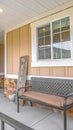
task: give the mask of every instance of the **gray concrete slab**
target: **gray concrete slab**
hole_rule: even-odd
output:
[[[16,104],[10,101],[8,101],[10,100],[4,97],[2,92],[0,92],[0,112],[2,112],[11,117],[30,127],[34,128],[36,130],[63,130],[63,115],[57,113],[53,113],[50,111],[46,109],[42,108],[33,107],[26,105],[25,106],[20,108],[20,113],[17,113],[16,108]],[[66,130],[73,130],[73,118],[69,118],[68,116],[67,125],[68,123],[68,129]],[[6,124],[5,126],[5,130],[14,130],[14,129]]]
[[[34,126],[31,126],[36,130],[64,130],[64,122],[63,115],[58,113],[54,113],[48,116],[44,119],[39,122],[37,123],[39,124],[34,124]],[[67,117],[67,130],[73,130],[73,118],[69,117]]]

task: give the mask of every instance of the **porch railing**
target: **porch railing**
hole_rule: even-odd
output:
[[[5,123],[6,123],[11,126],[16,130],[33,130],[33,129],[25,125],[14,119],[8,116],[3,113],[0,112],[0,116],[1,124],[1,130],[5,130]]]

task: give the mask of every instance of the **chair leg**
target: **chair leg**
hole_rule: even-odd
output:
[[[64,110],[64,130],[67,130],[67,121],[66,110]]]

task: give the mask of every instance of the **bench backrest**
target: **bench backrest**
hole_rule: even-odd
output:
[[[29,89],[32,91],[36,91],[44,93],[57,95],[61,96],[65,96],[70,93],[73,92],[73,80],[71,79],[62,79],[48,78],[31,77],[31,86],[33,86]]]

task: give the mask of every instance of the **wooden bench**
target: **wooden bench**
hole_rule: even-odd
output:
[[[17,112],[19,112],[19,99],[26,100],[30,101],[32,107],[32,102],[38,103],[43,105],[51,107],[57,109],[62,110],[64,113],[64,130],[67,130],[67,123],[66,119],[67,120],[66,116],[67,116],[66,114],[67,110],[73,107],[73,80],[71,79],[62,79],[56,78],[58,79],[52,78],[46,78],[32,77],[31,80],[31,86],[29,90],[29,91],[23,93],[25,94],[21,95],[18,94],[21,89],[21,87],[18,91],[17,94]]]

